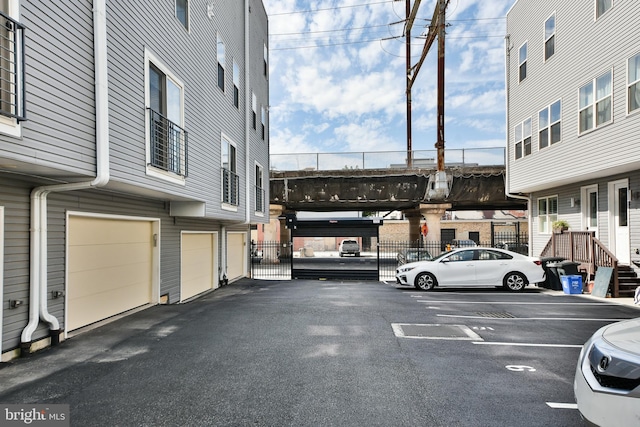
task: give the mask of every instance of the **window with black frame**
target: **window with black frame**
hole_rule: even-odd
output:
[[[182,86],[150,61],[148,68],[149,124],[150,166],[186,177],[186,144],[187,134],[181,126],[182,122]]]

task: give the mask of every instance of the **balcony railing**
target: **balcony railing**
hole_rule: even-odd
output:
[[[255,189],[255,196],[256,204],[255,211],[258,212],[264,212],[265,208],[265,191],[263,188],[256,186]]]
[[[149,108],[150,152],[151,150],[150,166],[185,177],[187,176],[188,133],[182,128],[159,113]]]
[[[270,154],[271,169],[275,171],[287,171],[310,170],[320,171],[326,170],[361,169],[437,169],[437,150],[419,150],[411,152],[410,163],[407,159],[407,151],[353,152],[313,153]],[[445,167],[500,166],[505,166],[505,148],[501,147],[489,148],[449,149],[445,150]]]
[[[13,118],[19,121],[27,120],[26,116],[24,59],[24,26],[6,15],[0,12],[0,115]]]
[[[226,168],[222,168],[222,202],[225,203],[236,206],[239,204],[239,176],[235,173]]]

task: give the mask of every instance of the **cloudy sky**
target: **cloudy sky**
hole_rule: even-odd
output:
[[[269,18],[270,76],[270,137],[272,154],[287,153],[389,151],[406,151],[405,42],[403,35],[406,1],[380,0],[263,0]],[[447,148],[504,147],[504,49],[505,15],[515,0],[451,0],[447,9],[445,137]],[[433,150],[436,137],[437,44],[435,42],[413,86],[413,150]],[[412,66],[419,60],[426,32],[435,7],[436,0],[422,0],[412,32]]]

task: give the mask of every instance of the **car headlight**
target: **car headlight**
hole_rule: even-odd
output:
[[[413,266],[403,267],[405,266],[398,268],[398,272],[401,273],[409,271],[415,268],[415,266]]]

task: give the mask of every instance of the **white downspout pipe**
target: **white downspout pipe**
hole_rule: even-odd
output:
[[[107,48],[106,10],[106,0],[93,0],[94,36],[95,99],[96,109],[96,176],[92,181],[37,187],[31,193],[30,297],[29,322],[23,330],[21,337],[21,343],[22,355],[29,354],[33,332],[37,329],[40,319],[49,324],[52,345],[58,344],[61,331],[57,318],[48,312],[47,297],[48,271],[47,236],[47,195],[51,192],[63,192],[100,187],[106,185],[109,180],[108,86]]]
[[[505,112],[506,134],[505,157],[505,195],[509,197],[528,201],[527,202],[528,230],[529,240],[532,236],[532,201],[530,196],[524,196],[510,193],[510,186],[508,162],[510,158],[509,143],[510,121],[509,118],[509,113],[510,103],[509,99],[510,95],[510,53],[511,45],[510,36],[506,34],[505,39]],[[531,256],[533,252],[532,244],[528,244],[529,250],[528,256]]]

